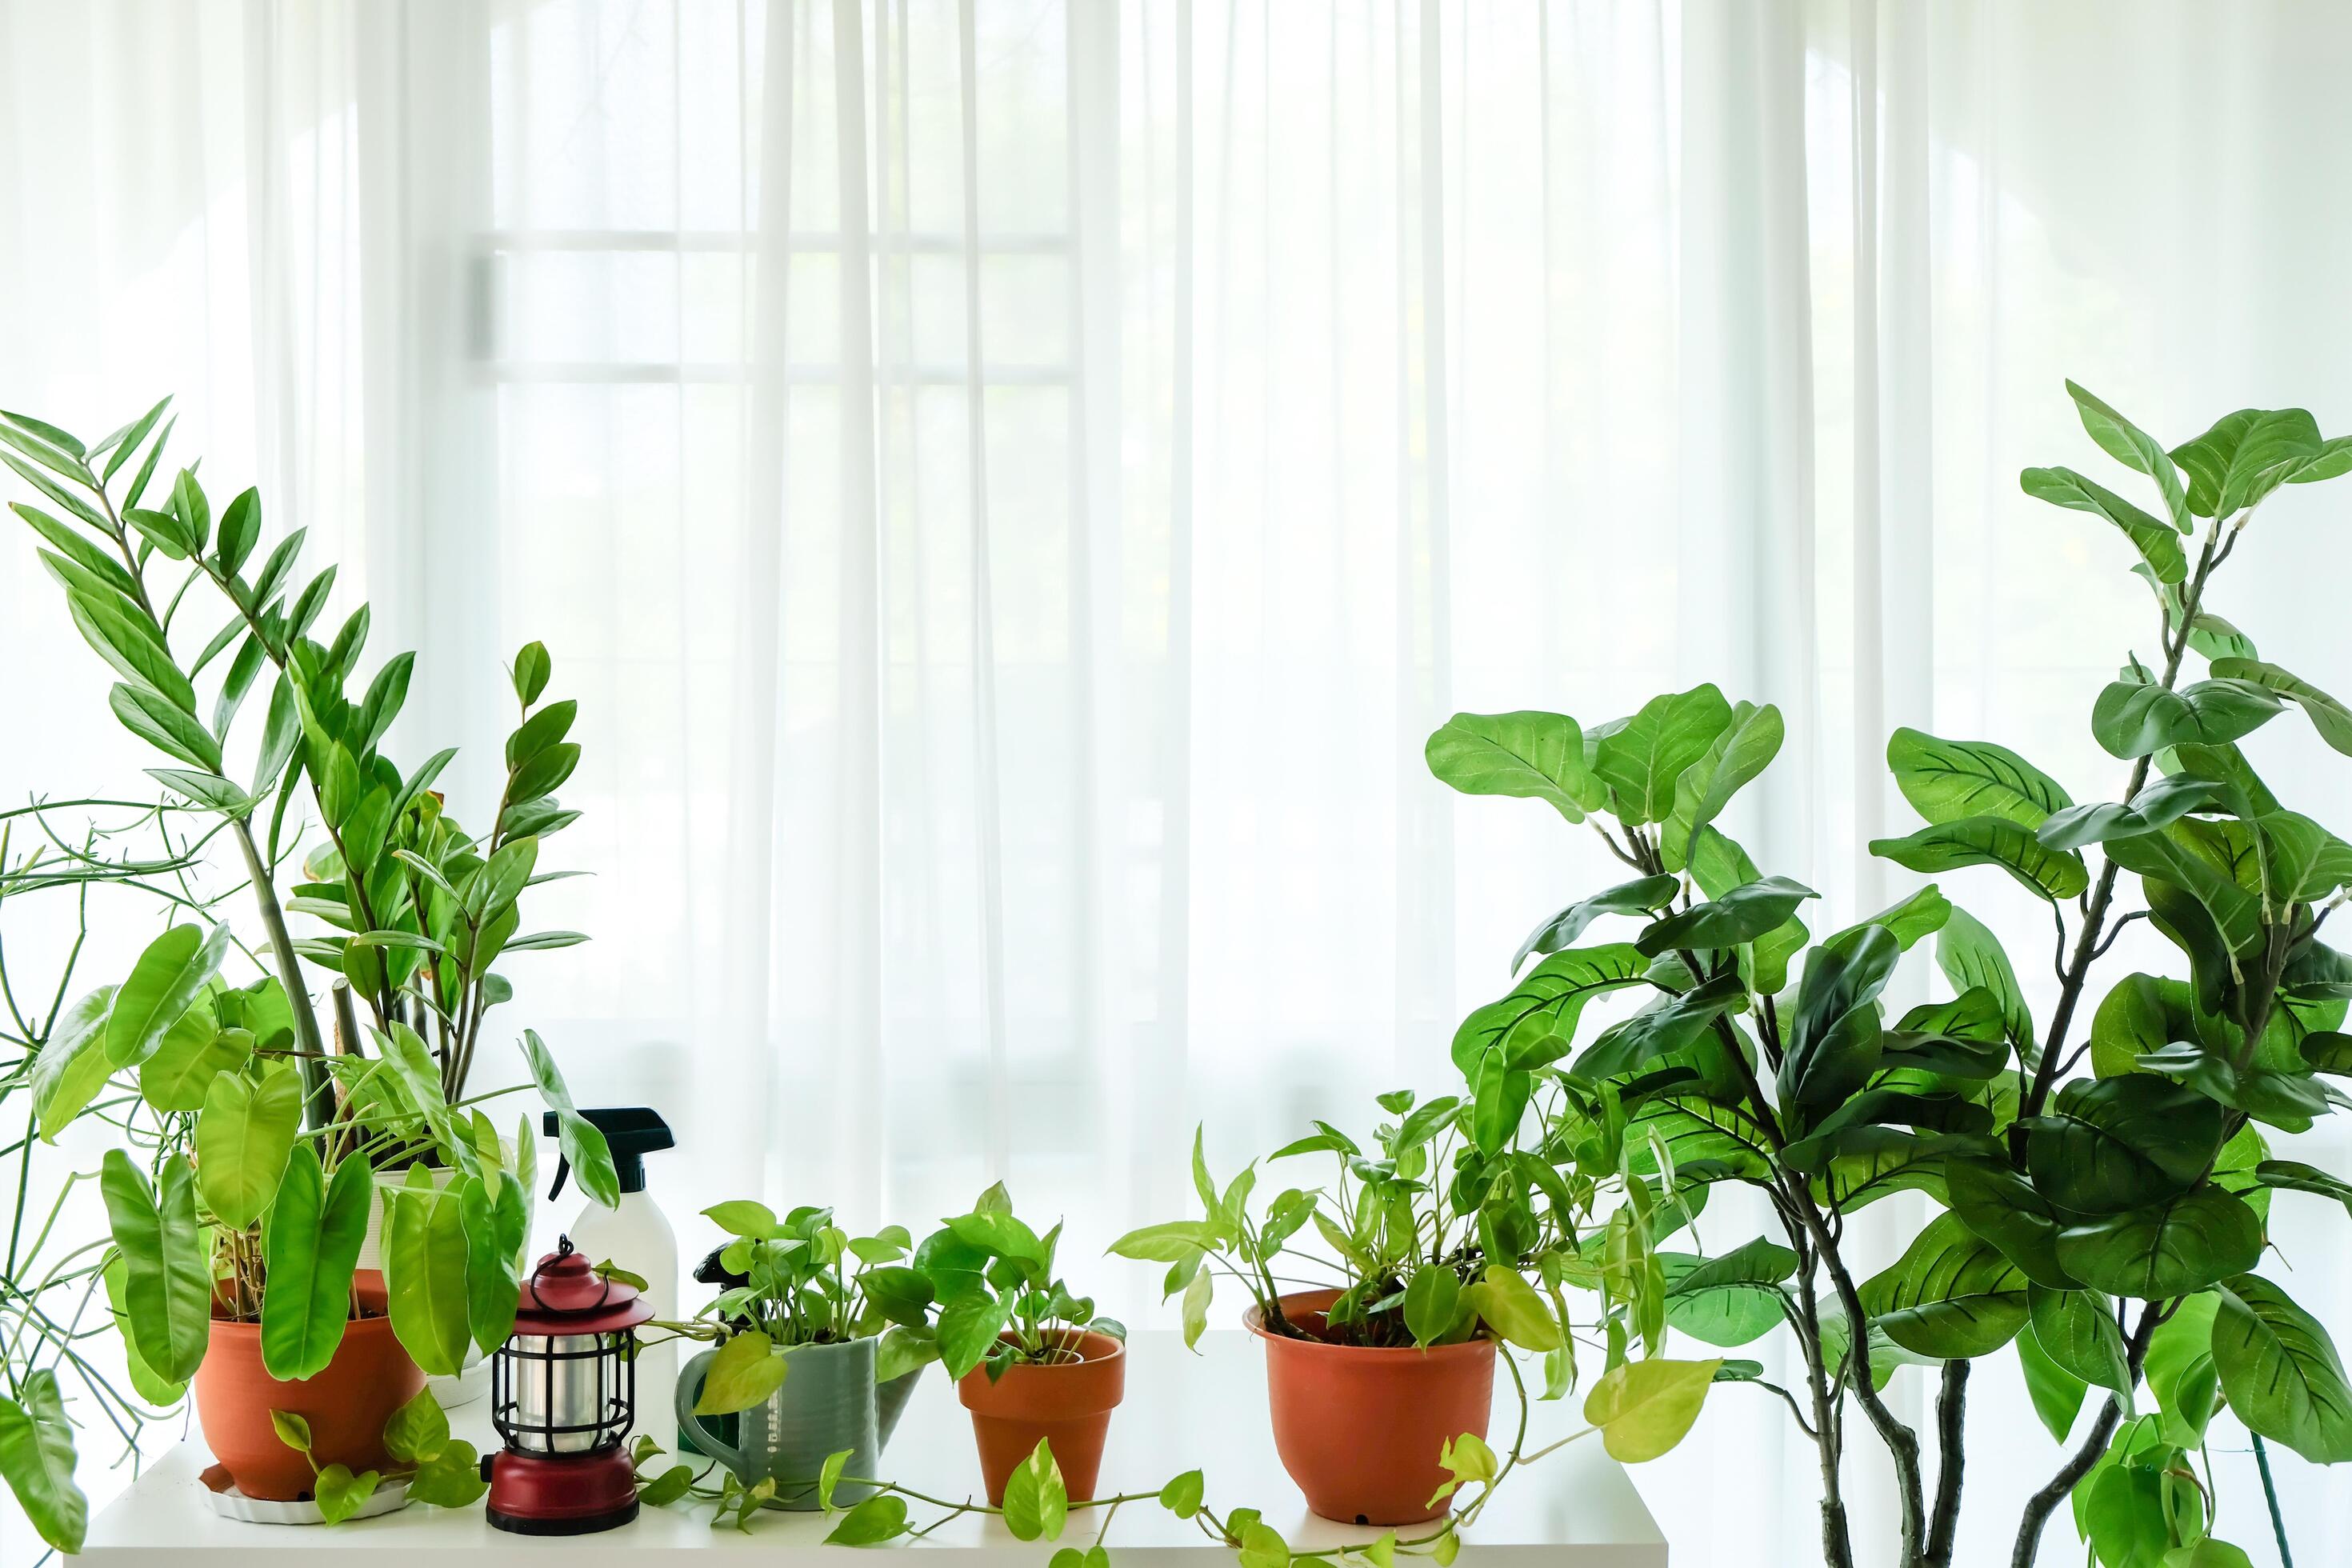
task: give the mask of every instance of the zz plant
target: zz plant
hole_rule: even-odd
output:
[[[2352,1458],[2352,1391],[2329,1336],[2264,1267],[2272,1193],[2284,1187],[2352,1204],[2352,1184],[2304,1163],[2270,1158],[2265,1131],[2301,1132],[2347,1101],[2327,1077],[2352,1072],[2352,962],[2319,936],[2352,888],[2352,846],[2271,792],[2238,744],[2292,706],[2336,752],[2352,756],[2352,710],[2273,662],[2216,608],[2215,583],[2271,495],[2352,470],[2352,438],[2325,439],[2304,410],[2240,410],[2169,451],[2095,395],[2068,384],[2086,432],[2147,489],[2153,511],[2069,468],[2027,469],[2026,493],[2113,524],[2155,597],[2155,637],[2091,702],[2091,733],[2126,773],[2116,800],[2077,804],[2055,779],[2003,745],[1897,730],[1886,748],[1893,777],[1925,825],[1870,850],[1917,873],[1992,867],[2056,926],[2055,996],[2039,1027],[2011,962],[1988,929],[1932,886],[1816,942],[1801,916],[1813,891],[1760,868],[1717,826],[1727,804],[1772,762],[1784,734],[1780,714],[1698,686],[1589,729],[1559,713],[1458,714],[1429,740],[1432,771],[1459,791],[1542,799],[1571,825],[1590,822],[1633,876],[1545,920],[1520,951],[1517,985],[1466,1021],[1455,1051],[1573,1033],[1589,1001],[1619,991],[1643,1001],[1566,1058],[1565,1141],[1625,1140],[1632,1165],[1679,1196],[1737,1182],[1764,1195],[1776,1232],[1708,1258],[1658,1250],[1657,1205],[1631,1203],[1633,1249],[1655,1266],[1667,1323],[1723,1346],[1788,1329],[1803,1376],[1783,1397],[1819,1455],[1823,1560],[1841,1568],[1854,1562],[1841,1473],[1855,1412],[1892,1457],[1906,1568],[1954,1562],[1971,1363],[2015,1343],[2037,1411],[2067,1452],[2018,1521],[2012,1564],[2033,1562],[2050,1515],[2066,1501],[2101,1563],[2243,1562],[2211,1532],[2216,1501],[2190,1466],[2218,1409],[2316,1464]],[[1852,1216],[1898,1191],[1924,1194],[1932,1213],[1891,1266],[1866,1273],[1848,1245]],[[1937,1368],[1933,1458],[1880,1392],[1902,1362]],[[2128,924],[2143,920],[2172,946],[2177,965],[2093,985],[2094,970]],[[1883,996],[1907,952],[1932,958],[1950,996],[1891,1015]],[[1579,943],[1604,918],[1632,922],[1631,941]]]
[[[260,500],[249,488],[215,514],[192,468],[159,485],[168,399],[95,446],[37,419],[0,413],[0,456],[43,503],[16,502],[81,636],[120,678],[109,696],[115,718],[173,764],[147,771],[170,794],[153,812],[167,853],[145,863],[111,863],[50,835],[73,872],[133,881],[189,916],[152,941],[127,974],[16,1031],[26,1052],[6,1082],[30,1114],[17,1153],[19,1197],[26,1191],[34,1135],[47,1143],[85,1113],[121,1130],[98,1177],[112,1231],[97,1267],[124,1338],[132,1390],[151,1407],[173,1405],[204,1356],[212,1320],[257,1321],[270,1375],[299,1380],[322,1368],[358,1310],[352,1278],[380,1171],[408,1173],[383,1194],[389,1314],[403,1345],[427,1373],[457,1373],[468,1348],[501,1342],[513,1308],[531,1182],[527,1118],[509,1158],[478,1095],[465,1090],[487,1011],[511,993],[493,966],[504,954],[580,941],[574,932],[518,936],[520,895],[536,880],[538,841],[574,818],[551,795],[576,764],[570,701],[541,705],[550,662],[537,643],[523,648],[511,674],[522,720],[508,742],[505,785],[484,837],[461,831],[431,787],[455,754],[446,750],[405,773],[380,748],[404,700],[415,656],[395,654],[353,696],[372,614],[361,605],[327,643],[311,637],[335,579],[333,566],[299,582],[299,528],[264,550]],[[53,1545],[70,1546],[83,1513],[72,1482],[71,1427],[50,1386],[12,1380],[31,1401],[0,1408],[0,1470]],[[523,1058],[584,1188],[610,1204],[619,1187],[602,1133],[576,1113],[549,1051],[525,1030]],[[208,848],[216,835],[235,845],[241,879],[223,892],[207,886]],[[240,766],[230,760],[247,695],[267,686],[267,714]],[[248,950],[224,916],[235,899],[250,898],[267,941]],[[461,1501],[455,1464],[419,1473],[425,1494]],[[208,597],[227,612],[192,657],[190,623]],[[311,972],[333,997],[333,1027],[322,1029]],[[326,934],[296,939],[288,918],[320,920]],[[306,873],[293,897],[280,884],[289,861]],[[194,837],[173,827],[188,819],[210,825]],[[12,1245],[7,1291],[22,1295]]]

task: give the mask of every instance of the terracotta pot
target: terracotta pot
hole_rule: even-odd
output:
[[[959,1397],[971,1415],[991,1506],[1002,1506],[1008,1479],[1043,1439],[1049,1440],[1070,1500],[1092,1500],[1111,1414],[1124,1395],[1125,1346],[1117,1338],[1088,1331],[1066,1331],[1060,1342],[1084,1358],[1076,1363],[1012,1365],[992,1384],[983,1364],[964,1376],[958,1384]]]
[[[287,1383],[269,1376],[262,1361],[259,1324],[213,1321],[206,1353],[192,1382],[195,1405],[206,1444],[243,1493],[256,1499],[288,1502],[310,1495],[314,1473],[301,1454],[279,1441],[269,1416],[273,1409],[300,1415],[310,1426],[313,1457],[320,1467],[341,1462],[355,1473],[383,1467],[387,1459],[381,1435],[387,1417],[424,1388],[425,1377],[398,1342],[388,1316],[386,1291],[382,1273],[366,1269],[356,1276],[355,1294],[370,1316],[352,1321],[329,1366],[310,1379]]]
[[[1268,1331],[1255,1306],[1244,1316],[1244,1324],[1265,1342],[1272,1423],[1278,1456],[1314,1513],[1335,1521],[1386,1526],[1423,1522],[1440,1517],[1447,1505],[1428,1500],[1447,1476],[1437,1461],[1444,1443],[1465,1432],[1486,1436],[1493,1401],[1495,1345],[1484,1338],[1426,1349],[1364,1347],[1328,1342],[1325,1312],[1340,1292],[1328,1289],[1293,1293],[1278,1298],[1286,1320],[1314,1338],[1301,1339]]]

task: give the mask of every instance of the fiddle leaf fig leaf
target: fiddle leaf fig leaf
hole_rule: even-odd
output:
[[[2138,551],[2145,564],[2160,584],[2179,584],[2187,576],[2187,563],[2177,531],[2142,509],[2069,468],[2027,468],[2020,477],[2024,493],[2062,507],[2099,516],[2116,525]]]
[[[2174,460],[2157,441],[2108,405],[2070,379],[2065,388],[2075,402],[2084,427],[2100,447],[2123,464],[2155,479],[2168,518],[2179,531],[2185,534],[2194,530],[2185,490]]]
[[[1674,809],[1675,784],[1685,771],[1699,761],[1733,721],[1733,710],[1717,687],[1706,683],[1688,691],[1654,698],[1621,727],[1599,738],[1591,771],[1610,788],[1612,810],[1626,824],[1663,822]]]
[[[1431,735],[1424,750],[1432,774],[1463,794],[1507,795],[1545,800],[1572,824],[1601,805],[1603,792],[1584,762],[1584,739],[1576,721],[1564,715],[1530,711],[1488,715],[1458,712]]]

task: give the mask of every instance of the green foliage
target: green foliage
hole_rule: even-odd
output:
[[[121,1131],[98,1173],[111,1245],[36,1266],[18,1244],[48,1228],[19,1219],[0,1299],[104,1286],[133,1394],[153,1407],[174,1404],[204,1355],[213,1317],[260,1323],[265,1365],[294,1380],[323,1368],[351,1316],[352,1268],[379,1171],[422,1163],[449,1173],[446,1192],[412,1186],[392,1199],[385,1240],[394,1328],[429,1371],[457,1372],[467,1342],[497,1343],[510,1321],[530,1193],[466,1089],[486,1016],[512,989],[496,966],[504,955],[581,941],[575,932],[523,931],[518,908],[545,870],[541,848],[574,818],[552,795],[577,766],[572,701],[543,702],[552,667],[540,644],[517,658],[518,711],[497,808],[478,836],[460,826],[434,786],[454,752],[404,771],[384,750],[411,686],[415,656],[399,651],[363,670],[372,610],[325,622],[336,570],[301,571],[302,530],[268,541],[257,490],[215,507],[194,468],[164,469],[168,400],[92,446],[28,416],[0,412],[0,457],[37,495],[14,506],[79,637],[115,676],[108,707],[128,731],[163,753],[146,774],[167,794],[124,826],[100,823],[120,802],[73,803],[93,816],[75,826],[47,805],[0,813],[0,895],[130,883],[180,913],[118,978],[44,1018],[17,1018],[24,1051],[0,1065],[0,1104],[21,1089],[26,1136],[55,1142],[77,1118],[101,1116]],[[57,1542],[80,1530],[69,1436],[60,1447],[48,1426],[99,1415],[128,1439],[145,1412],[96,1371],[53,1300],[6,1337],[0,1381],[25,1426],[0,1425],[0,1472]],[[617,1190],[603,1140],[582,1129],[546,1048],[532,1036],[525,1051],[534,1079],[565,1119],[564,1146],[586,1190],[611,1202]],[[450,1443],[416,1459],[415,1495],[453,1506],[480,1494],[470,1448]],[[331,1520],[361,1508],[382,1476],[325,1467],[316,1492]],[[66,1404],[27,1394],[34,1358],[72,1371],[90,1396]],[[35,816],[55,855],[11,858],[7,833],[20,816]],[[354,1023],[325,1029],[314,986],[337,991]],[[126,858],[106,845],[134,829],[167,852]],[[237,903],[260,918],[242,941],[227,917]]]
[[[936,1340],[949,1375],[959,1379],[983,1364],[992,1382],[1015,1364],[1054,1365],[1079,1360],[1078,1335],[1093,1331],[1123,1341],[1127,1331],[1117,1321],[1096,1314],[1092,1299],[1076,1297],[1054,1271],[1060,1224],[1041,1236],[1016,1216],[1002,1183],[983,1191],[971,1213],[949,1218],[914,1251],[911,1268],[886,1272],[879,1300],[870,1277],[866,1290],[877,1310],[911,1330],[920,1330],[924,1305],[937,1302]]]
[[[1608,1366],[1591,1398],[1595,1424],[1621,1392],[1671,1376],[1657,1352],[1667,1328],[1726,1347],[1790,1330],[1803,1354],[1791,1405],[1835,1476],[1853,1429],[1874,1430],[1893,1454],[1906,1566],[1948,1562],[1958,1486],[1931,1497],[1923,1442],[1874,1394],[1905,1358],[1942,1364],[1948,1400],[1974,1361],[2017,1343],[2036,1414],[2056,1439],[2084,1444],[2071,1498],[2097,1562],[2162,1567],[2242,1560],[2218,1539],[2191,1459],[2224,1402],[2258,1433],[2318,1463],[2352,1448],[2352,1396],[2324,1329],[2252,1270],[2268,1245],[2269,1194],[2281,1186],[2352,1205],[2345,1174],[2268,1157],[2262,1127],[2299,1133],[2350,1100],[2323,1075],[2352,1075],[2352,959],[2319,941],[2321,923],[2352,888],[2352,844],[2279,800],[2239,746],[2291,705],[2335,751],[2352,756],[2352,708],[2274,662],[2210,604],[2219,571],[2252,532],[2253,509],[2280,488],[2352,472],[2352,438],[2326,438],[2303,410],[2241,410],[2172,452],[2102,398],[2067,384],[2086,435],[2128,471],[2116,485],[2068,467],[2026,469],[2024,492],[2119,531],[2154,597],[2156,644],[2083,703],[2093,740],[2130,767],[2114,798],[2085,800],[2007,745],[1899,728],[1886,744],[1889,773],[1923,826],[1869,848],[1912,872],[2003,871],[1983,892],[2057,930],[2058,992],[2042,1035],[2011,959],[1986,924],[1931,886],[1807,949],[1803,883],[1763,870],[1719,826],[1783,742],[1778,713],[1696,687],[1605,723],[1530,712],[1509,716],[1515,733],[1549,738],[1544,773],[1628,868],[1631,880],[1564,903],[1522,946],[1518,984],[1464,1020],[1451,1051],[1473,1102],[1518,1070],[1545,1110],[1533,1152],[1571,1185],[1580,1237],[1568,1264],[1539,1258],[1529,1277],[1601,1292]],[[1711,1257],[1655,1245],[1716,1183],[1758,1187],[1780,1229]],[[1845,1254],[1847,1216],[1895,1190],[1924,1193],[1932,1206],[1895,1262],[1858,1283]],[[1382,1280],[1423,1343],[1475,1287],[1422,1267]],[[2145,918],[2179,963],[2093,991],[2093,973],[2126,921]],[[1204,1237],[1163,1226],[1121,1244],[1134,1255],[1182,1260],[1235,1247],[1212,1201]],[[1889,1018],[1904,954],[1928,939],[1948,995]],[[1533,794],[1461,765],[1467,742],[1440,733],[1432,771],[1465,793]],[[2030,1561],[2060,1483],[2021,1520],[2017,1561]],[[1607,917],[1637,921],[1630,943],[1571,946]],[[1824,1537],[1832,1563],[1849,1563],[1836,1525]]]

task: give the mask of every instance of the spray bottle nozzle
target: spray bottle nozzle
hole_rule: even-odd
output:
[[[675,1147],[675,1137],[659,1113],[648,1107],[584,1108],[578,1114],[604,1133],[608,1144],[622,1194],[643,1191],[646,1184],[642,1155]],[[551,1202],[560,1194],[570,1173],[569,1160],[560,1154],[556,1177],[548,1195]],[[559,1114],[551,1110],[543,1115],[543,1133],[551,1138],[559,1134]]]

